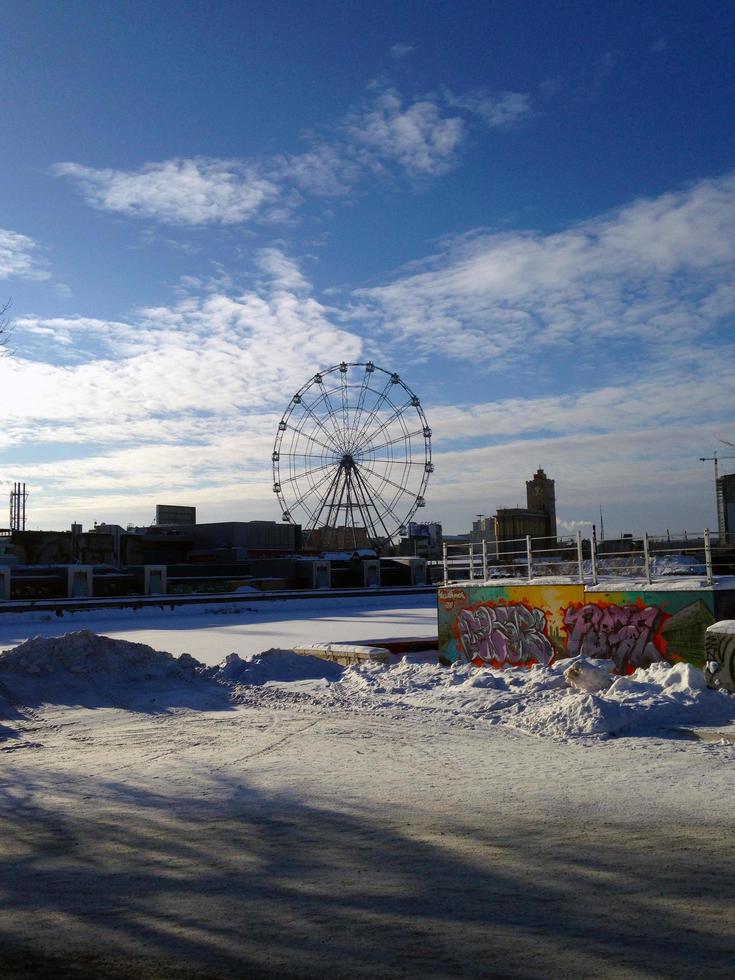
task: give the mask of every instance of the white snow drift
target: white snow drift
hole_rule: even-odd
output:
[[[325,712],[337,706],[367,713],[440,713],[459,725],[500,724],[533,735],[563,740],[629,734],[661,733],[691,726],[726,725],[735,722],[735,697],[707,689],[702,672],[687,664],[657,664],[627,677],[612,678],[610,661],[562,660],[548,667],[500,670],[463,665],[446,668],[422,658],[404,657],[389,665],[372,662],[345,668],[314,657],[299,656],[288,650],[268,650],[248,660],[231,653],[218,667],[206,667],[186,654],[176,657],[147,646],[80,631],[57,637],[35,637],[0,655],[0,717],[17,717],[18,707],[43,704],[115,705],[137,711],[161,710],[174,705],[195,708],[211,705],[211,697],[232,704],[266,699],[271,706],[290,702],[295,692]]]

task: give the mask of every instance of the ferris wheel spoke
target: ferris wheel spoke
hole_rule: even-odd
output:
[[[362,412],[366,393],[369,389],[369,379],[372,372],[368,371],[366,367],[360,387],[360,391],[355,408],[349,435],[349,441],[350,451],[354,451],[354,436],[357,430],[358,424],[358,420]]]
[[[331,470],[335,464],[332,463],[325,463],[320,466],[309,469],[296,472],[295,475],[286,478],[280,481],[282,485],[300,479],[305,479],[312,474],[319,472],[321,470],[329,468]]]
[[[395,464],[405,466],[418,466],[425,467],[425,461],[415,460],[407,460],[370,458],[370,462],[373,464],[378,463]],[[364,465],[364,463],[360,463],[360,465]]]
[[[343,372],[340,367],[342,415],[344,431],[349,436],[349,425],[348,406],[346,394],[347,390],[346,385],[346,370]]]
[[[356,440],[356,445],[359,445],[365,433],[371,424],[372,420],[376,418],[380,408],[387,398],[388,393],[393,383],[392,375],[379,395],[376,402],[368,413],[366,418],[359,431]]]
[[[290,425],[290,423],[286,423],[287,427],[293,431],[299,436],[302,436],[306,439],[317,444],[328,451],[331,454],[336,452],[335,448],[324,443],[319,440],[312,434],[305,432],[300,428]]]
[[[382,449],[396,444],[400,442],[404,442],[414,436],[422,435],[422,431],[421,429],[406,433],[378,446],[371,447],[369,452],[375,452]]]
[[[328,417],[334,430],[334,434],[337,440],[337,444],[340,449],[342,448],[339,443],[341,433],[337,427],[336,420],[336,411],[332,403],[327,389],[320,375],[320,379],[317,383],[321,389],[324,400],[328,413],[327,417]]]
[[[303,493],[294,499],[294,506],[302,506],[307,509],[304,502],[309,496],[315,492],[332,478],[331,471],[322,477],[312,485]],[[310,515],[311,517],[311,511],[309,511]]]
[[[397,525],[401,523],[391,506],[384,498],[379,490],[374,487],[371,481],[367,478],[363,472],[359,472],[359,478],[368,489],[371,494],[373,499],[378,499],[385,509],[385,512],[390,514],[392,518],[396,521]],[[378,513],[378,508],[376,507],[376,513]],[[395,500],[391,502],[396,503]],[[382,524],[382,516],[381,521]]]
[[[300,452],[300,453],[280,451],[279,453],[279,457],[288,457],[313,459],[319,455],[315,453]],[[338,455],[332,451],[332,458],[330,461],[334,464],[338,463],[339,459]]]
[[[367,445],[389,427],[394,421],[398,420],[403,421],[402,417],[407,408],[411,407],[411,400],[406,403],[396,408],[392,415],[387,418],[378,428],[365,434],[364,439],[357,448],[358,452]]]
[[[405,494],[412,495],[410,491],[405,487],[393,481],[386,476],[378,473],[363,463],[360,467],[362,470],[366,471],[372,475],[377,479],[382,481],[396,488],[400,493]]]
[[[339,452],[339,447],[332,434],[323,423],[322,419],[302,400],[301,404],[305,412],[316,424],[321,431],[323,431],[325,438],[329,440],[333,443],[334,451]]]

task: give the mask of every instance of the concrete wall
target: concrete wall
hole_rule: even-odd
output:
[[[660,591],[651,590],[603,592],[586,590],[582,584],[513,586],[445,585],[438,590],[439,653],[441,660],[466,662],[497,667],[548,664],[559,658],[580,655],[614,660],[619,673],[627,673],[655,662],[684,660],[703,667],[705,630],[735,604],[735,593],[709,589]]]

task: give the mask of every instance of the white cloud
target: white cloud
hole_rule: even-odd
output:
[[[439,104],[427,98],[416,101],[404,107],[401,97],[395,90],[390,89],[381,93],[367,110],[351,117],[347,130],[354,141],[365,146],[379,158],[396,162],[413,175],[436,175],[447,171],[455,164],[457,151],[466,134],[465,124],[459,116],[446,116]]]
[[[198,158],[194,159],[177,159],[148,164],[136,172],[93,168],[69,162],[55,164],[53,171],[54,175],[71,178],[80,186],[88,202],[94,207],[131,216],[148,217],[174,224],[235,224],[254,218],[279,197],[279,187],[254,166],[241,161]]]
[[[394,88],[375,87],[369,102],[350,112],[322,138],[312,136],[307,150],[301,153],[285,153],[253,160],[194,157],[151,162],[135,170],[90,167],[74,162],[60,162],[51,167],[54,175],[72,180],[81,190],[88,203],[95,208],[132,217],[148,218],[174,225],[236,224],[255,221],[289,221],[309,196],[319,198],[343,198],[369,177],[378,178],[390,166],[396,166],[413,178],[438,176],[454,167],[473,121],[481,117],[490,128],[507,128],[530,112],[529,95],[507,91],[494,95],[484,90],[459,97],[446,92],[405,100]]]
[[[400,60],[406,57],[416,49],[413,45],[398,42],[391,46],[390,51],[391,56],[396,60]]]
[[[394,337],[410,341],[416,349],[466,359],[483,359],[503,369],[508,361],[569,344],[590,346],[628,341],[689,351],[690,342],[707,334],[722,316],[735,312],[735,174],[702,182],[687,190],[645,200],[555,234],[517,233],[466,236],[427,264],[425,271],[411,272],[390,284],[358,293]]]
[[[529,93],[513,92],[507,91],[495,94],[491,93],[486,90],[479,90],[460,96],[456,96],[446,92],[448,104],[480,116],[490,129],[503,128],[508,128],[516,124],[529,115],[531,111],[531,99]]]
[[[43,260],[39,256],[39,246],[32,238],[14,231],[0,228],[0,279],[19,278],[30,280],[43,280],[48,279],[50,274],[46,268]]]
[[[9,459],[15,446],[64,445],[67,459],[23,465],[23,477],[52,511],[55,498],[86,500],[84,514],[117,519],[106,505],[125,499],[133,509],[136,495],[151,499],[169,491],[186,496],[233,494],[239,482],[242,496],[254,496],[273,509],[267,473],[278,420],[293,394],[315,370],[340,359],[359,360],[361,339],[333,324],[292,261],[274,248],[261,252],[261,268],[268,276],[259,288],[233,296],[218,292],[189,297],[173,306],[142,309],[128,322],[81,318],[20,317],[16,328],[17,355],[0,362],[0,381],[7,408],[0,443]],[[40,337],[61,363],[45,363],[25,356],[25,344],[35,345]],[[64,353],[70,347],[76,359],[64,364]]]
[[[301,192],[319,197],[344,197],[364,176],[364,164],[357,159],[346,144],[322,142],[313,144],[309,150],[301,154],[285,155],[275,158],[268,169],[271,176],[285,182],[293,182]]]

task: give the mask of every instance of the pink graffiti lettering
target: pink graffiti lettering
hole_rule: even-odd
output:
[[[548,665],[554,657],[554,649],[545,633],[546,623],[544,610],[522,606],[502,606],[482,605],[474,610],[461,610],[457,616],[461,643],[468,661],[478,660],[493,666],[541,664]]]
[[[667,660],[652,641],[665,615],[658,607],[625,606],[587,604],[579,608],[569,607],[564,611],[564,625],[568,634],[567,649],[568,656],[582,656],[603,659],[612,659],[618,672],[625,673],[629,670]]]

